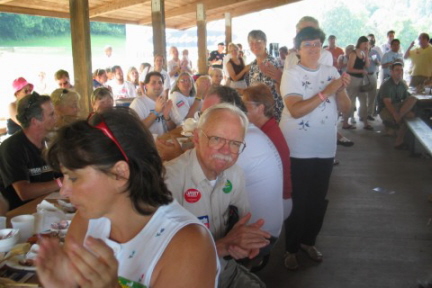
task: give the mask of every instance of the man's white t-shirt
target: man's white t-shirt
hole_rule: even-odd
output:
[[[142,120],[148,117],[150,113],[155,110],[155,103],[152,99],[145,95],[139,96],[134,99],[130,105],[130,108],[136,111],[140,119]],[[160,116],[152,124],[149,129],[152,134],[156,134],[160,135],[167,132],[167,128],[166,123],[162,116]],[[169,116],[172,117],[172,111]]]
[[[112,92],[114,97],[114,100],[116,100],[124,98],[130,98],[135,97],[137,96],[136,89],[133,83],[132,83],[128,81],[124,81],[123,84],[118,84],[116,80],[113,80],[109,82],[109,86],[112,88]]]
[[[338,113],[336,104],[335,95],[330,95],[327,100],[323,102],[311,112],[304,116],[296,119],[293,117],[285,105],[282,115],[280,126],[290,150],[291,157],[298,158],[331,158],[335,156],[336,148],[336,138]],[[292,68],[284,71],[281,83],[281,93],[283,98],[295,96],[299,96],[306,100],[312,97],[323,90],[332,81],[341,77],[335,67],[326,65],[319,65],[318,70],[312,70],[298,64]]]
[[[279,237],[283,223],[283,203],[282,199],[283,187],[283,172],[282,163],[278,152],[274,145],[267,135],[254,125],[250,123],[245,138],[246,146],[245,150],[240,155],[236,163],[239,166],[243,169],[246,181],[246,190],[249,200],[252,217],[249,223],[253,223],[260,219],[264,219],[265,222],[262,230],[269,232],[273,237]]]

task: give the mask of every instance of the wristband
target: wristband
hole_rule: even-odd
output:
[[[322,102],[324,102],[326,99],[322,93],[323,92],[320,92],[316,95],[318,95]]]
[[[59,188],[62,188],[62,183],[61,178],[57,178],[53,179],[55,180]]]
[[[195,97],[196,102],[197,101],[201,101],[203,99],[199,97]]]
[[[161,116],[159,115],[161,114],[153,110],[150,112],[152,113],[157,117]]]

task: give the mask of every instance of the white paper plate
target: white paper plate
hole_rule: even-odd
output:
[[[192,137],[193,136],[193,132],[186,132],[182,131],[181,134],[182,135],[188,137]]]
[[[11,268],[19,270],[32,271],[36,271],[36,266],[26,266],[19,264],[19,261],[25,259],[25,255],[16,255],[6,261],[6,265]]]

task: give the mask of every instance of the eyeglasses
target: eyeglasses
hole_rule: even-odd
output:
[[[239,154],[243,152],[246,146],[246,143],[240,141],[228,140],[228,139],[217,136],[209,136],[201,130],[201,132],[208,140],[208,146],[211,148],[215,149],[219,149],[223,148],[228,142],[228,146],[231,153],[235,154]]]
[[[308,48],[312,48],[321,47],[322,45],[322,43],[320,42],[302,42],[301,45],[301,47]]]
[[[254,46],[260,45],[266,43],[262,40],[251,40],[253,41],[249,41],[249,45],[251,46],[256,45]]]
[[[102,121],[93,127],[101,131],[106,136],[114,142],[114,143],[118,148],[127,162],[129,163],[129,159],[125,152],[118,141],[115,137],[114,135],[107,125],[104,119],[103,119],[101,115]],[[92,115],[93,117],[95,114],[91,115],[89,117],[90,119]]]
[[[188,79],[182,79],[180,80],[179,81],[179,82],[184,83],[188,83],[192,82]]]

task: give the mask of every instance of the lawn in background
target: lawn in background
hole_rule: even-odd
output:
[[[73,66],[71,40],[70,36],[61,36],[57,37],[51,37],[29,38],[17,41],[0,41],[0,67],[7,67],[7,69],[0,69],[0,119],[8,116],[8,106],[10,102],[14,100],[12,85],[13,80],[19,77],[24,77],[31,83],[36,84],[38,80],[37,76],[41,70],[46,73],[47,92],[48,94],[56,87],[53,74],[59,69],[64,69],[70,72],[73,72]],[[126,48],[126,37],[117,37],[98,35],[92,35],[91,39],[92,57],[92,62],[101,60],[104,56],[103,50],[106,45],[112,45],[115,55],[124,55]]]
[[[71,43],[71,38],[68,34],[64,36],[28,38],[20,40],[2,40],[0,46],[1,47],[43,47],[64,48],[71,51],[72,50]],[[110,45],[114,47],[124,47],[126,40],[126,36],[122,37],[116,37],[104,35],[91,35],[91,46],[93,51],[102,50],[106,45]]]

